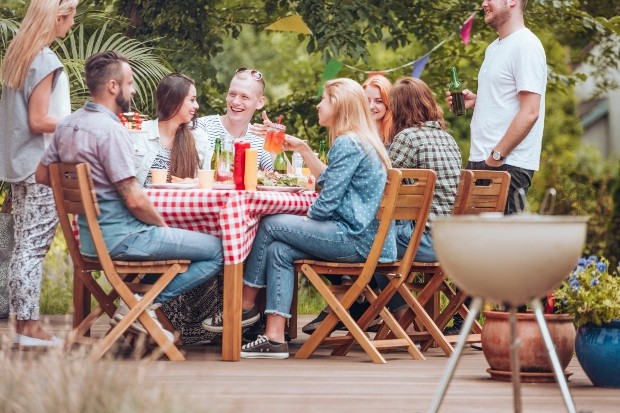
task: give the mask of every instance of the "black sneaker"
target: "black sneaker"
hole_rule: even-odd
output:
[[[483,351],[483,348],[481,343],[472,343],[470,346],[471,348],[479,351]]]
[[[223,312],[220,312],[213,317],[205,319],[202,323],[202,327],[207,331],[212,332],[223,332]],[[241,327],[246,327],[253,324],[260,319],[260,313],[254,306],[248,310],[242,310],[242,316]]]
[[[458,314],[455,314],[453,318],[453,322],[452,326],[444,328],[442,332],[445,336],[455,335],[459,335],[462,327],[464,323],[464,321],[461,315],[457,313]]]
[[[242,339],[243,343],[249,343],[255,341],[260,335],[264,335],[266,330],[266,316],[262,311],[260,316],[259,321],[243,329],[242,334]],[[289,333],[285,331],[285,341],[290,343],[291,338]]]
[[[242,332],[242,341],[245,343],[249,343],[254,341],[261,335],[265,335],[266,325],[266,318],[265,314],[261,312],[259,321],[246,328]]]
[[[327,316],[328,316],[329,312],[321,311],[317,317],[313,320],[307,324],[302,327],[302,331],[306,334],[310,335],[314,332]],[[332,331],[339,330],[345,330],[344,324],[340,320],[335,326]]]
[[[284,359],[289,358],[288,345],[286,342],[280,343],[269,340],[267,336],[261,334],[256,340],[250,343],[243,345],[241,349],[241,358],[261,358]]]

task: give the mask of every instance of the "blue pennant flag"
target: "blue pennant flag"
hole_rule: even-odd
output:
[[[412,77],[416,78],[420,78],[422,72],[430,56],[430,52],[421,58],[417,60],[413,63],[412,73]]]

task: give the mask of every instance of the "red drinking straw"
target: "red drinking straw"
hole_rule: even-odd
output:
[[[282,118],[283,120],[283,115],[279,115],[279,117],[277,123],[277,124],[281,124]]]

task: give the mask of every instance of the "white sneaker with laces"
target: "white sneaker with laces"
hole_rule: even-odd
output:
[[[17,339],[17,344],[21,347],[35,348],[36,347],[41,348],[45,347],[50,348],[54,347],[56,348],[64,346],[64,340],[57,337],[53,335],[49,340],[41,339],[30,337],[25,335],[15,334],[14,339],[14,344]]]
[[[156,314],[154,310],[160,307],[162,304],[154,303],[147,307],[146,312],[152,317],[154,321],[163,331],[165,335],[169,341],[174,341],[174,334],[171,332],[163,328],[162,324],[158,320]],[[121,300],[121,303],[114,314],[112,319],[110,321],[110,325],[114,326],[120,322],[129,311],[129,309],[125,302]],[[147,331],[137,318],[131,325],[129,328],[135,332],[143,334],[147,334]],[[138,294],[133,294],[138,301],[143,297]]]

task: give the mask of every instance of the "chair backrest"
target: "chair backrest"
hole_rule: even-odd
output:
[[[397,169],[388,169],[386,182],[383,195],[375,218],[379,221],[379,226],[369,254],[366,261],[367,265],[363,269],[361,276],[371,277],[374,272],[384,246],[385,240],[391,224],[401,180],[401,172]]]
[[[435,171],[428,169],[401,169],[402,179],[399,189],[394,212],[393,219],[400,220],[408,220],[417,221],[407,249],[403,257],[402,262],[407,263],[412,263],[418,249],[422,235],[425,230],[426,225],[430,211],[435,187],[436,177]],[[409,270],[405,270],[403,274],[407,274]]]
[[[74,164],[64,163],[54,163],[49,166],[50,178],[60,222],[71,254],[72,259],[84,260],[82,256],[72,230],[68,214],[83,215],[86,219],[93,242],[101,265],[106,274],[114,273],[114,266],[104,241],[97,217],[100,213],[89,164],[85,163]]]
[[[507,203],[507,199],[511,178],[510,174],[504,171],[476,170],[468,170],[461,173],[461,180],[453,209],[453,215],[476,214],[487,212],[503,212]]]
[[[75,265],[81,268],[85,268],[84,259],[80,252],[78,243],[75,236],[69,215],[84,215],[84,208],[81,199],[79,185],[77,179],[77,175],[76,164],[56,163],[49,164],[49,173],[51,185],[61,228],[72,260]]]

